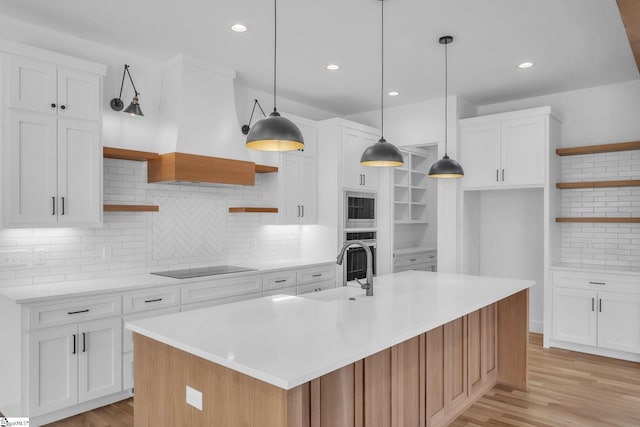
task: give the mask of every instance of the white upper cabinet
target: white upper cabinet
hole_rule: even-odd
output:
[[[102,155],[101,132],[102,110],[102,73],[103,66],[48,52],[26,48],[48,59],[60,59],[60,63],[14,55],[6,55],[4,82],[8,96],[6,111],[3,115],[6,130],[2,134],[2,147],[4,162],[4,223],[10,227],[93,226],[100,224],[102,216]],[[69,62],[75,69],[65,68],[65,62]],[[84,65],[88,71],[81,71]]]
[[[516,188],[544,187],[546,177],[546,159],[549,148],[549,123],[550,111],[547,107],[515,112],[484,116],[460,120],[461,161],[465,170],[465,176],[462,182],[465,189]]]
[[[378,138],[374,135],[353,129],[345,128],[342,131],[342,181],[343,187],[347,188],[377,190],[378,186],[378,171],[376,167],[362,166],[360,162],[362,154],[367,147],[377,142]]]
[[[90,120],[101,120],[101,77],[95,74],[72,70],[46,63],[21,57],[10,56],[8,62],[9,74],[11,82],[9,92],[9,107],[31,111]]]
[[[279,173],[282,180],[281,193],[281,217],[280,222],[283,224],[313,224],[317,222],[317,167],[315,158],[301,157],[289,154],[283,154],[282,159],[282,166]]]

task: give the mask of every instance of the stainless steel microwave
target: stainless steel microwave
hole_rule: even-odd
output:
[[[376,228],[376,194],[371,192],[367,192],[345,191],[344,204],[344,228]]]

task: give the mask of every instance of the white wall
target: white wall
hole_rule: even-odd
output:
[[[572,146],[593,145],[640,140],[640,79],[628,82],[560,93],[508,102],[479,106],[478,114],[483,115],[549,105],[562,121],[562,135],[561,146]]]

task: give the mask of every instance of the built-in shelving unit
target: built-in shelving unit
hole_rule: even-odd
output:
[[[103,209],[106,212],[159,212],[159,206],[155,205],[131,205],[109,204],[104,204]]]
[[[411,152],[403,152],[404,160],[404,166],[394,169],[394,222],[397,224],[424,224],[428,223],[428,214],[427,207],[428,193],[426,184],[428,164],[428,158],[424,155]]]
[[[556,149],[556,155],[565,156],[606,153],[635,150],[640,150],[640,141],[631,142],[586,146],[570,147]],[[640,180],[616,180],[614,181],[603,181],[573,182],[557,183],[555,188],[562,189],[610,188],[619,187],[627,187],[640,186]],[[558,217],[555,222],[564,223],[640,223],[640,218],[636,217]]]
[[[232,213],[278,213],[278,208],[266,207],[229,207],[229,212]]]

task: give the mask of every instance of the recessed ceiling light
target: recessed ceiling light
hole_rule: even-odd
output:
[[[235,32],[246,32],[248,28],[245,25],[241,24],[235,24],[231,26],[231,30]]]
[[[518,68],[523,69],[525,69],[533,67],[534,64],[531,62],[524,62],[520,64],[519,63]]]
[[[327,70],[334,71],[340,69],[340,66],[336,64],[330,64],[326,66]]]
[[[397,91],[392,91],[387,94],[390,96],[398,96],[399,94],[399,92]]]

